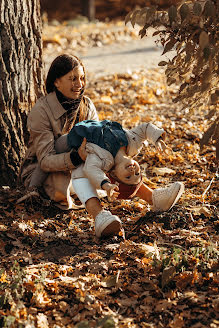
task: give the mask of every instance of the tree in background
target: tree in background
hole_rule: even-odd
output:
[[[39,0],[0,0],[0,148],[1,155],[0,160],[1,170],[0,185],[15,185],[20,165],[25,153],[26,120],[27,114],[35,101],[43,92],[43,74],[41,32],[41,21]]]
[[[219,114],[218,110],[219,106],[219,0],[200,1],[188,1],[175,2],[179,5],[171,5],[167,9],[163,10],[155,6],[146,7],[142,9],[137,9],[129,13],[126,17],[125,22],[130,21],[133,26],[137,23],[142,24],[142,29],[138,32],[142,38],[147,35],[148,28],[152,26],[156,30],[153,35],[159,36],[158,42],[163,46],[163,55],[175,50],[175,57],[166,61],[161,61],[158,65],[166,67],[165,73],[167,78],[167,85],[176,84],[180,85],[177,97],[172,101],[179,102],[185,106],[189,106],[191,110],[197,108],[209,109],[209,113],[207,117],[211,122],[201,141],[201,149],[212,140],[216,145],[216,155],[219,160]]]

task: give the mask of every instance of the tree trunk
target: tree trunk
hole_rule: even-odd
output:
[[[26,119],[29,111],[39,96],[43,94],[43,77],[41,29],[40,4],[39,0],[0,0],[0,154],[0,165],[1,169],[0,176],[0,185],[15,186],[20,165],[24,156],[26,148],[25,146],[27,133],[26,126]]]

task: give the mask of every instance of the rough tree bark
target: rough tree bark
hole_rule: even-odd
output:
[[[1,169],[0,178],[0,185],[15,186],[20,165],[25,153],[25,143],[27,134],[26,125],[26,120],[27,114],[35,101],[43,92],[43,73],[42,54],[40,4],[40,0],[0,0],[0,155],[0,165]]]

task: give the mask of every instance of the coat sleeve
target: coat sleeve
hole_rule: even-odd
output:
[[[133,156],[139,153],[140,149],[141,149],[144,142],[144,141],[149,140],[147,141],[151,142],[154,146],[156,143],[160,136],[161,137],[163,133],[165,133],[164,129],[161,129],[151,123],[143,123],[130,130],[125,130],[127,135],[128,141],[128,148],[127,146],[128,154],[129,156]]]
[[[54,133],[48,116],[47,115],[46,111],[42,108],[37,107],[37,109],[33,109],[29,114],[27,123],[30,134],[30,140],[35,150],[37,159],[40,166],[43,171],[48,172],[68,171],[74,168],[74,166],[71,161],[70,156],[70,152],[66,152],[61,154],[56,154],[55,146]]]
[[[87,157],[83,169],[85,175],[89,180],[93,186],[97,189],[102,189],[101,184],[103,180],[109,180],[103,170],[103,162],[101,158],[99,157],[94,153],[90,153]]]

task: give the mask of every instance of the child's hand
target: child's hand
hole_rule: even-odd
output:
[[[103,184],[102,189],[106,190],[107,194],[108,200],[111,202],[117,199],[117,198],[119,194],[120,193],[115,190],[119,190],[119,188],[116,184],[112,184],[107,182],[108,183],[104,183],[104,186]]]
[[[85,161],[88,154],[86,150],[86,142],[87,142],[86,138],[84,138],[82,143],[80,147],[78,149],[78,153],[82,160]]]

